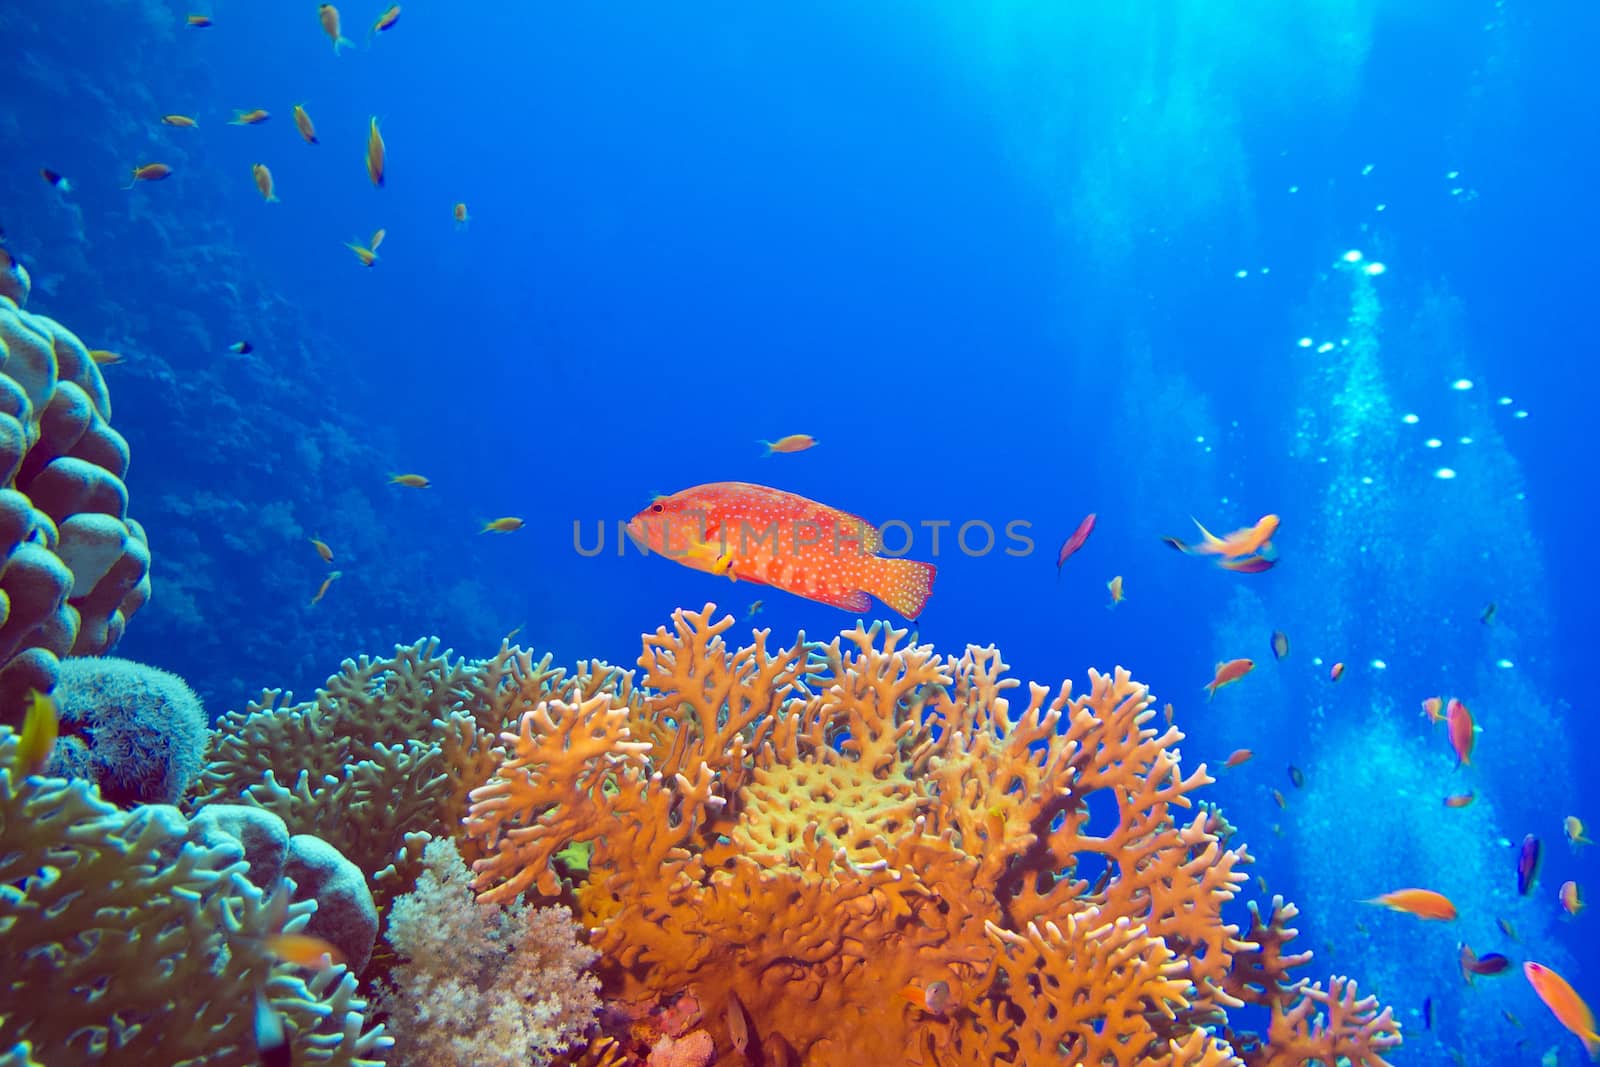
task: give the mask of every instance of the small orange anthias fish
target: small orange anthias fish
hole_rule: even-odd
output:
[[[172,168],[167,164],[157,162],[140,165],[132,169],[132,181],[123,189],[132,189],[136,183],[164,180],[172,174]]]
[[[1254,555],[1267,545],[1280,524],[1280,518],[1275,515],[1269,514],[1264,516],[1252,527],[1241,529],[1220,538],[1212,534],[1196,520],[1192,519],[1202,535],[1202,542],[1189,548],[1192,553],[1219,555],[1229,559],[1236,559]]]
[[[166,125],[179,128],[194,128],[198,126],[197,121],[192,117],[179,114],[169,114],[162,117],[161,122]]]
[[[304,106],[300,104],[295,104],[292,110],[293,120],[299,134],[306,143],[314,145],[319,143],[315,130],[314,124]]]
[[[327,563],[333,563],[333,552],[328,544],[316,537],[313,537],[308,539],[315,549],[320,558]]]
[[[432,483],[423,475],[412,473],[402,473],[400,474],[392,474],[389,479],[390,484],[414,488],[428,488]]]
[[[1429,719],[1430,723],[1439,723],[1445,721],[1444,709],[1444,702],[1441,697],[1436,696],[1425,699],[1422,703],[1423,714]]]
[[[53,697],[35,690],[31,693],[18,743],[13,755],[13,775],[19,778],[41,773],[48,763],[59,735],[59,713]]]
[[[508,516],[486,521],[479,533],[508,533],[522,529],[526,523],[520,517]]]
[[[337,56],[343,47],[352,45],[351,41],[342,36],[340,15],[336,7],[331,4],[324,3],[319,5],[319,21],[324,32],[333,43],[334,52]]]
[[[1329,675],[1330,681],[1335,682],[1339,681],[1345,670],[1345,664],[1341,661],[1333,664],[1330,670]]]
[[[1463,808],[1471,804],[1475,798],[1475,793],[1470,790],[1464,793],[1448,795],[1443,800],[1444,806],[1450,808]]]
[[[385,32],[396,24],[401,14],[401,6],[397,4],[389,8],[377,19],[369,33],[369,38],[374,34]]]
[[[1406,888],[1381,895],[1363,902],[1384,906],[1394,911],[1413,915],[1423,920],[1449,921],[1457,918],[1457,911],[1453,903],[1443,895],[1434,891],[1417,888]]]
[[[943,980],[936,980],[921,988],[911,983],[899,990],[899,996],[919,1009],[933,1015],[942,1016],[954,1005],[955,998],[950,984]]]
[[[366,166],[370,181],[376,187],[382,187],[385,181],[386,147],[379,129],[377,116],[370,118],[366,157]]]
[[[1584,908],[1578,884],[1571,879],[1562,884],[1558,892],[1558,897],[1564,911],[1570,916],[1575,916]]]
[[[187,14],[186,19],[187,25],[192,28],[206,28],[213,25],[213,21],[211,17],[203,14]]]
[[[277,933],[264,938],[264,944],[272,954],[282,961],[298,967],[317,970],[344,963],[344,956],[338,948],[326,940],[310,935],[298,933]]]
[[[1190,545],[1175,537],[1162,537],[1163,541],[1171,547],[1187,554],[1217,555],[1219,567],[1241,573],[1260,573],[1272,568],[1275,562],[1271,541],[1280,524],[1279,516],[1269,514],[1261,518],[1254,526],[1237,530],[1223,537],[1217,537],[1196,520],[1192,519],[1201,534],[1202,540],[1198,544]]]
[[[793,453],[803,451],[813,447],[819,442],[809,434],[791,434],[774,441],[761,440],[757,442],[765,447],[764,455],[770,456],[776,453]]]
[[[629,520],[627,532],[637,546],[698,570],[767,585],[857,614],[870,610],[872,596],[910,620],[920,615],[932,591],[936,568],[930,563],[877,555],[883,545],[879,531],[860,517],[791,493],[742,481],[702,484],[656,500]]]
[[[1597,1034],[1595,1016],[1587,1004],[1564,978],[1544,965],[1529,960],[1523,964],[1524,974],[1540,998],[1563,1026],[1579,1038],[1591,1059],[1600,1058],[1600,1034]]]
[[[100,366],[107,366],[116,365],[124,362],[124,356],[114,351],[101,349],[91,349],[88,354],[92,362]]]
[[[1585,836],[1583,823],[1578,817],[1569,815],[1563,819],[1563,829],[1570,846],[1576,851],[1580,846],[1592,844],[1591,840]]]
[[[264,200],[270,203],[278,202],[275,192],[275,187],[273,177],[268,167],[261,163],[257,163],[252,166],[252,173],[255,184]]]
[[[270,117],[270,113],[265,109],[257,109],[248,110],[235,109],[233,119],[229,121],[229,125],[237,125],[241,126],[256,125],[266,122]]]
[[[1224,769],[1233,769],[1247,762],[1252,759],[1254,754],[1252,750],[1247,748],[1241,748],[1231,752],[1224,762]]]
[[[1475,734],[1473,718],[1465,704],[1452,697],[1449,702],[1446,717],[1449,740],[1457,758],[1457,766],[1470,765],[1470,759],[1475,743]]]
[[[308,606],[316,605],[324,598],[334,580],[338,579],[342,576],[342,572],[338,571],[332,571],[325,577],[318,590],[311,600]]]
[[[386,238],[386,229],[380,228],[373,233],[368,247],[375,253]]]
[[[465,202],[457,202],[453,208],[453,215],[457,228],[464,228],[470,221],[470,217]]]
[[[353,242],[346,242],[346,247],[350,249],[364,267],[371,267],[379,257],[374,250]]]
[[[1254,668],[1254,662],[1246,657],[1225,662],[1219,662],[1216,667],[1214,677],[1204,688],[1208,693],[1208,700],[1212,698],[1217,690],[1242,678]]]
[[[1106,584],[1110,593],[1111,601],[1108,607],[1112,608],[1124,601],[1123,586],[1123,579],[1121,575],[1117,575]]]

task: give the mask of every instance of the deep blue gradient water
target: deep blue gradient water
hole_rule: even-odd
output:
[[[787,638],[830,636],[855,619],[824,605],[618,551],[616,524],[660,494],[715,480],[757,481],[915,530],[911,556],[940,566],[919,636],[947,652],[996,643],[1019,676],[1049,682],[1123,664],[1175,706],[1188,760],[1258,752],[1214,787],[1273,890],[1300,901],[1317,974],[1349,971],[1394,1004],[1409,1033],[1400,1064],[1534,1062],[1553,1045],[1565,1064],[1582,1054],[1515,973],[1466,988],[1455,971],[1456,941],[1550,963],[1600,997],[1593,915],[1562,919],[1555,887],[1598,874],[1560,839],[1565,814],[1598,825],[1587,670],[1600,619],[1591,575],[1596,197],[1595,5],[1355,0],[1308,5],[1125,4],[1103,14],[1050,5],[591,5],[407,3],[395,29],[368,41],[379,8],[343,10],[355,48],[336,57],[309,4],[216,0],[212,29],[185,30],[182,6],[140,2],[0,6],[11,61],[0,74],[0,226],[38,281],[31,305],[129,360],[108,370],[117,425],[132,445],[131,512],[149,528],[156,591],[117,651],[185,674],[217,713],[272,685],[311,690],[346,657],[436,633],[465,655],[489,655],[506,631],[561,658],[634,662],[639,634],[708,599]],[[1240,576],[1168,550],[1159,537],[1248,526],[1268,511],[1283,516],[1275,570]],[[1433,694],[1467,699],[1483,728],[1472,768],[1461,769],[1417,708]],[[1451,929],[1374,911],[1359,900],[1413,883],[1447,890],[1463,911]],[[1027,523],[1031,554],[966,554],[951,541],[964,522]],[[1533,896],[1516,896],[1510,841],[1542,836],[1547,864]],[[1201,690],[1219,659],[1254,657],[1256,672],[1207,703]],[[361,166],[369,116],[388,140],[388,180],[375,190]],[[1100,516],[1093,537],[1056,575],[1055,549],[1088,511]],[[342,578],[310,607],[326,569],[305,540],[332,543]],[[763,459],[757,438],[817,436],[813,450]],[[173,179],[123,191],[129,168],[170,161]],[[574,551],[574,529],[606,525],[606,551],[590,559]],[[250,180],[253,162],[271,166],[281,203],[264,203]],[[342,245],[388,231],[371,270]],[[77,188],[63,198],[36,177],[40,165],[67,173]],[[302,144],[289,117],[304,102],[321,143]],[[500,514],[529,523],[506,537],[476,532]],[[228,126],[233,108],[272,111],[259,127]],[[420,492],[385,484],[400,470],[432,479]],[[1446,812],[1440,797],[1470,787],[1475,806]],[[197,115],[198,130],[159,126],[165,112]],[[1112,576],[1124,576],[1127,602],[1107,610]],[[1436,1030],[1419,1032],[1422,998],[1435,1002]],[[1291,637],[1288,659],[1269,655],[1273,629]]]

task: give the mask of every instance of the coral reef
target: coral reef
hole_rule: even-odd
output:
[[[76,336],[49,318],[24,312],[10,297],[0,295],[0,560],[0,723],[16,724],[27,692],[54,688],[60,657],[103,653],[120,639],[128,618],[149,598],[149,558],[142,527],[127,516],[127,492],[123,482],[130,461],[127,443],[110,425],[110,397],[99,369]]]
[[[766,1062],[960,1064],[1023,1063],[1280,1067],[1309,1057],[1379,1067],[1400,1036],[1390,1012],[1337,976],[1325,989],[1289,974],[1310,956],[1286,952],[1294,909],[1279,902],[1244,935],[1222,915],[1245,879],[1246,849],[1229,845],[1230,828],[1204,806],[1180,820],[1208,779],[1203,766],[1184,777],[1178,761],[1178,729],[1155,730],[1148,692],[1122,672],[1092,675],[1087,695],[1033,685],[1017,712],[1004,694],[1017,686],[992,647],[947,660],[881,624],[769,652],[764,630],[748,648],[729,648],[721,636],[735,621],[706,607],[645,638],[640,690],[613,681],[575,699],[544,695],[519,717],[494,777],[474,792],[466,828],[483,850],[475,882],[484,903],[507,903],[526,890],[571,900],[600,952],[607,996],[634,1005],[695,997],[719,1051],[758,1044]],[[1267,1010],[1265,1035],[1230,1030],[1228,1012],[1249,1005]]]
[[[295,834],[289,840],[284,873],[305,895],[316,900],[318,907],[306,927],[306,932],[330,942],[341,950],[347,965],[354,974],[361,975],[369,961],[378,930],[376,905],[363,871],[328,843],[313,835]]]
[[[0,298],[7,299],[17,306],[25,305],[31,290],[31,276],[25,267],[20,263],[13,262],[10,270],[0,270]]]
[[[379,1026],[368,1029],[354,976],[338,965],[304,979],[269,955],[268,935],[302,930],[315,904],[288,902],[289,882],[267,893],[245,877],[246,861],[236,843],[198,844],[174,808],[148,807],[125,813],[99,799],[88,782],[35,776],[19,779],[12,773],[17,739],[0,728],[0,827],[7,845],[0,855],[0,957],[7,961],[0,983],[0,1049],[15,1062],[68,1063],[110,1058],[117,1062],[230,1067],[259,1064],[252,1022],[258,994],[284,1019],[296,1063],[380,1067],[390,1040]]]
[[[197,697],[181,678],[164,670],[115,657],[72,657],[61,662],[55,696],[60,719],[60,737],[46,773],[56,776],[88,778],[98,785],[101,798],[123,807],[144,803],[176,804],[200,773],[208,730],[207,717]]]
[[[197,790],[201,808],[220,799],[257,805],[281,817],[293,833],[320,836],[367,873],[384,872],[406,848],[407,834],[439,834],[459,820],[467,801],[460,779],[477,748],[480,733],[470,708],[481,691],[483,671],[438,651],[438,640],[422,640],[383,659],[346,660],[311,701],[297,702],[286,692],[270,689],[244,710],[226,713],[216,722],[206,765]]]
[[[592,1027],[599,1006],[598,979],[584,971],[599,955],[579,941],[580,932],[563,906],[533,909],[521,901],[506,907],[476,903],[470,884],[470,874],[452,840],[445,838],[430,842],[422,852],[426,866],[414,891],[396,899],[389,915],[386,938],[405,961],[395,966],[378,1002],[397,1040],[391,1063],[421,1067],[542,1067],[577,1041]]]
[[[409,888],[419,870],[418,853],[425,836],[459,832],[470,789],[486,780],[499,759],[492,751],[500,733],[540,700],[559,695],[571,699],[591,692],[620,673],[595,660],[571,674],[506,643],[489,661],[469,662],[439,651],[437,638],[398,647],[390,658],[347,660],[311,701],[295,703],[289,693],[270,689],[243,711],[228,712],[217,722],[197,791],[199,805],[228,801],[257,805],[280,816],[293,833],[317,835],[371,876],[380,911],[389,898]]]

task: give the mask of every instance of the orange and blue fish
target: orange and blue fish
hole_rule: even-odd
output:
[[[369,32],[369,38],[375,34],[385,32],[394,26],[398,21],[401,14],[401,6],[397,4],[392,6],[380,15]]]
[[[381,134],[376,116],[371,116],[369,123],[369,132],[365,160],[369,179],[375,187],[383,187],[385,183],[386,153],[386,146]]]

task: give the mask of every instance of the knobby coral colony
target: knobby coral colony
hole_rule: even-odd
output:
[[[1290,976],[1311,954],[1289,952],[1295,908],[1275,897],[1266,916],[1252,905],[1248,932],[1223,920],[1250,858],[1221,817],[1191,797],[1212,778],[1179,769],[1177,729],[1155,730],[1148,691],[1123,672],[1092,674],[1087,695],[1033,685],[1017,713],[1004,694],[1018,686],[992,647],[949,659],[881,624],[768,652],[766,630],[749,647],[730,648],[723,636],[735,621],[706,606],[645,637],[640,688],[619,672],[583,697],[538,699],[505,737],[499,768],[473,795],[465,830],[481,853],[475,882],[483,902],[510,902],[525,892],[567,900],[592,933],[607,997],[627,1005],[694,997],[719,1047],[768,1064],[1151,1064],[1271,1067],[1344,1061],[1378,1067],[1401,1036],[1390,1011],[1337,975],[1324,986]],[[602,1037],[589,1049],[591,1063],[629,1063],[625,1038]],[[1228,1012],[1264,1008],[1265,1034],[1236,1031]],[[1091,833],[1090,805],[1116,811],[1102,833]]]

